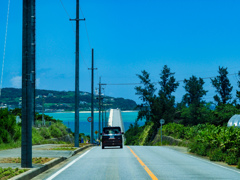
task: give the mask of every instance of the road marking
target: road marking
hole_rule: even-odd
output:
[[[58,171],[54,174],[45,180],[51,180],[57,176],[66,169],[72,165],[77,161],[87,154],[91,149],[87,151],[76,159],[74,160],[70,163]],[[94,149],[93,147],[92,149]]]
[[[210,164],[223,168],[229,170],[240,174],[240,171],[235,170],[221,165],[214,163],[208,161],[197,157],[195,157],[191,155],[188,155],[192,158],[197,159]]]
[[[134,152],[129,146],[127,146],[135,157],[136,157],[140,164],[142,165],[145,170],[153,180],[158,180],[158,179],[150,170],[143,162]]]

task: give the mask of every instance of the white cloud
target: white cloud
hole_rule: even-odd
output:
[[[39,88],[40,82],[40,78],[37,78],[36,81],[36,89]]]
[[[16,76],[11,79],[11,83],[14,88],[21,88],[22,86],[22,77],[20,76]],[[38,77],[36,80],[36,88],[38,88],[40,83],[40,79]]]
[[[10,80],[11,82],[13,87],[16,88],[21,88],[22,86],[22,77],[20,76],[16,76],[14,77]]]

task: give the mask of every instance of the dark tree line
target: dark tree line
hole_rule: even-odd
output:
[[[193,75],[193,76],[183,81],[186,93],[183,97],[181,102],[176,104],[175,101],[175,96],[172,94],[175,92],[179,85],[174,76],[175,73],[171,72],[170,68],[165,65],[160,73],[160,79],[158,84],[151,82],[150,74],[144,70],[138,76],[142,85],[135,87],[136,93],[142,101],[138,106],[140,110],[138,114],[137,120],[146,119],[146,122],[154,122],[154,129],[159,128],[159,120],[163,118],[166,123],[173,122],[181,123],[185,125],[194,125],[204,123],[209,123],[217,125],[225,125],[231,116],[240,112],[240,106],[236,104],[236,99],[233,100],[232,95],[232,91],[233,87],[230,82],[227,76],[228,72],[227,68],[219,67],[218,74],[216,77],[211,79],[212,86],[215,88],[216,95],[213,97],[215,102],[215,109],[210,108],[213,103],[208,103],[203,100],[208,91],[204,89],[204,80]],[[237,97],[240,101],[240,91],[237,91]],[[237,85],[240,89],[240,80]],[[239,76],[240,78],[240,71]]]

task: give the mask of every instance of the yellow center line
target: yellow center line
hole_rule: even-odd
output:
[[[135,157],[136,157],[140,164],[142,165],[145,170],[153,180],[158,180],[158,179],[150,170],[143,162],[134,152],[129,146],[127,146]]]

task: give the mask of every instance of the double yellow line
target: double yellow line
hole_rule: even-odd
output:
[[[150,170],[143,162],[134,152],[129,146],[127,146],[135,157],[136,157],[140,164],[142,165],[145,170],[153,180],[158,180],[158,179]]]

